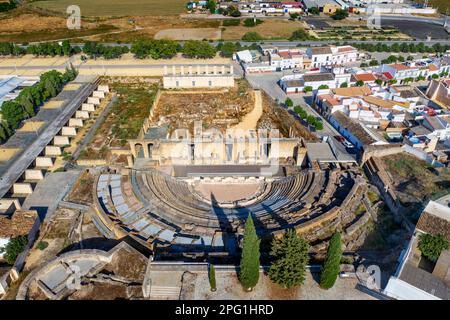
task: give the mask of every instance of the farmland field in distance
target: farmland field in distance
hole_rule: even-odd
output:
[[[185,11],[186,0],[53,0],[49,1],[38,1],[31,3],[34,6],[41,8],[64,13],[66,12],[66,8],[71,5],[77,5],[81,7],[81,16],[117,17],[118,16],[131,16],[148,15],[152,16],[177,15]]]

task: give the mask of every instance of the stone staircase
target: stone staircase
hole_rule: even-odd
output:
[[[181,290],[180,286],[176,287],[172,286],[152,286],[151,289],[150,295],[150,299],[161,300],[179,300]]]

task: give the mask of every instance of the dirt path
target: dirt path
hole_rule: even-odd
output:
[[[246,130],[255,130],[257,125],[258,120],[259,120],[262,115],[263,111],[262,102],[262,96],[260,91],[259,90],[255,90],[254,92],[255,96],[255,104],[254,108],[251,112],[244,116],[244,117],[240,123],[233,127],[231,128],[233,129]]]

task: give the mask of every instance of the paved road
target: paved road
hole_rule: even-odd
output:
[[[246,78],[249,82],[254,88],[263,90],[276,101],[280,102],[284,102],[286,99],[288,97],[292,99],[295,105],[299,105],[310,115],[312,115],[317,118],[323,119],[324,129],[316,133],[317,136],[320,137],[328,135],[339,135],[339,133],[325,120],[309,105],[305,99],[304,95],[300,94],[296,94],[286,95],[284,91],[280,88],[277,82],[283,75],[282,71],[277,73],[265,74],[261,74],[247,75]],[[311,97],[305,97],[310,100],[311,100]]]
[[[8,168],[2,176],[0,182],[0,199],[9,191],[11,187],[19,178],[22,174],[32,163],[39,155],[46,146],[51,142],[54,137],[72,116],[79,107],[92,92],[95,88],[97,81],[84,87],[69,103],[62,107],[63,110],[54,121],[47,126],[39,135],[36,139]]]

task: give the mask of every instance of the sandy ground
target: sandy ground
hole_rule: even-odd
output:
[[[78,90],[81,86],[81,84],[70,83],[65,86],[63,91],[73,91]]]
[[[63,105],[64,101],[56,100],[52,100],[44,104],[43,108],[46,109],[55,109],[59,108]]]
[[[1,149],[0,150],[0,161],[7,161],[13,157],[17,152],[21,150],[22,149],[7,148],[3,148]]]
[[[236,26],[230,26],[224,27],[225,29],[222,33],[222,38],[226,40],[240,40],[245,33],[250,32],[256,32],[265,38],[271,38],[276,39],[283,38],[285,39],[290,37],[293,32],[301,28],[305,28],[305,23],[300,21],[293,21],[270,19],[265,19],[263,23],[259,25],[254,27]]]
[[[241,122],[232,128],[232,129],[243,130],[255,130],[257,125],[258,121],[262,115],[263,110],[262,103],[262,99],[261,92],[257,90],[255,91],[254,92],[255,100],[255,104],[254,108],[251,112],[244,116]]]
[[[209,200],[210,200],[212,193],[218,202],[228,202],[240,200],[250,198],[256,194],[259,190],[260,184],[256,183],[236,184],[220,184],[202,183],[196,188],[200,195]]]
[[[190,28],[186,29],[168,29],[159,31],[154,37],[156,39],[161,39],[182,40],[199,40],[208,39],[216,40],[221,39],[222,33],[220,29],[212,28]]]
[[[25,122],[23,126],[19,129],[16,131],[21,132],[29,132],[38,131],[45,123],[46,122],[34,121],[28,121],[30,122]]]
[[[359,280],[352,278],[338,279],[334,287],[328,290],[322,290],[309,272],[307,272],[305,281],[302,286],[291,289],[283,289],[277,285],[272,283],[267,276],[261,274],[259,282],[252,292],[245,292],[242,288],[237,279],[235,272],[231,271],[227,272],[220,272],[216,271],[217,291],[211,293],[207,273],[198,273],[195,285],[195,300],[213,300],[220,299],[227,300],[254,299],[269,300],[287,299],[292,300],[373,300],[374,298],[354,288]]]

